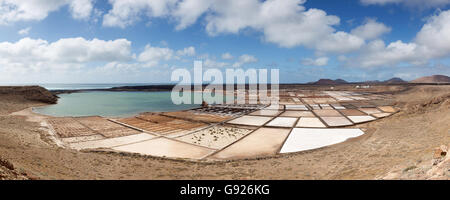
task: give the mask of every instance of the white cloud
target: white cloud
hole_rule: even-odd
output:
[[[177,53],[178,56],[194,56],[196,54],[195,47],[191,46],[189,47],[187,47],[182,50],[178,50]]]
[[[53,79],[50,74],[60,77],[65,77],[76,76],[70,80],[82,80],[84,75],[91,77],[100,76],[103,81],[108,80],[109,75],[113,76],[122,80],[121,73],[130,75],[139,74],[144,71],[146,67],[150,67],[159,66],[163,67],[163,71],[167,72],[168,67],[167,63],[173,61],[178,61],[187,56],[191,56],[195,54],[195,47],[188,47],[178,50],[148,45],[145,48],[138,56],[131,52],[131,42],[125,39],[107,40],[94,39],[88,40],[81,37],[76,38],[64,38],[54,42],[51,42],[41,39],[24,38],[16,42],[0,42],[0,75],[0,82],[12,82],[23,81],[28,82],[31,80],[42,82],[41,76],[55,80],[64,81],[64,78]],[[30,79],[13,79],[10,77],[26,77]],[[117,81],[112,78],[111,81]],[[45,79],[44,82],[49,80]]]
[[[45,40],[39,39],[24,38],[14,43],[8,42],[0,43],[0,66],[1,71],[18,72],[23,72],[49,70],[62,70],[77,69],[85,66],[90,63],[97,62],[127,61],[133,58],[130,51],[132,43],[125,39],[120,39],[108,41],[95,39],[91,40],[87,40],[83,38],[69,38],[61,39],[52,43]]]
[[[18,31],[18,34],[21,35],[28,35],[30,30],[31,30],[31,27],[27,27],[27,28],[22,29]]]
[[[257,58],[252,55],[244,54],[245,55],[241,55],[239,58],[239,61],[243,63],[250,63],[257,62],[258,60]]]
[[[306,58],[301,61],[302,64],[306,66],[324,66],[328,64],[329,58],[327,57],[321,57],[314,59],[310,58]]]
[[[205,28],[207,33],[212,36],[223,34],[237,34],[246,29],[251,29],[263,33],[262,39],[267,42],[276,44],[282,47],[290,48],[292,47],[303,46],[325,52],[342,53],[353,51],[361,47],[364,43],[363,38],[344,32],[337,32],[333,27],[339,25],[340,21],[339,17],[332,15],[328,15],[325,11],[318,9],[306,9],[303,5],[307,0],[269,0],[265,1],[257,0],[225,0],[141,0],[131,1],[109,0],[112,5],[112,9],[104,16],[103,25],[108,26],[125,28],[139,20],[144,16],[149,20],[155,17],[174,19],[176,23],[176,29],[181,30],[195,23],[203,14],[206,26]],[[333,45],[334,42],[339,45]]]
[[[427,57],[434,58],[449,57],[450,53],[450,10],[447,10],[431,17],[429,19],[416,36],[415,41],[418,45],[422,46],[427,51],[423,53],[425,53]]]
[[[0,0],[0,25],[8,24],[20,21],[38,21],[46,18],[49,13],[57,10],[66,5],[70,5],[70,10],[74,18],[79,19],[85,18],[89,16],[92,10],[92,0]]]
[[[230,67],[234,67],[236,68],[244,66],[246,64],[258,62],[258,60],[255,56],[247,54],[240,55],[236,62],[232,63],[233,62],[221,62],[217,61],[215,57],[212,57],[208,55],[204,55],[200,58],[203,60],[204,60],[203,65],[204,67],[209,68],[217,68]],[[222,55],[222,59],[224,59],[223,57],[231,56],[231,54],[227,53],[226,53]]]
[[[335,33],[328,35],[317,41],[315,45],[315,49],[320,52],[345,53],[346,53],[358,50],[364,45],[365,41],[359,37],[356,36],[348,33],[339,31]]]
[[[203,66],[206,68],[221,68],[225,67],[230,66],[230,63],[224,62],[219,62],[213,59],[207,58],[206,58],[203,63]]]
[[[146,63],[146,67],[150,67],[157,66],[160,62],[161,61],[168,61],[174,59],[175,55],[173,50],[169,48],[165,47],[153,47],[150,45],[146,45],[145,50],[141,53],[139,55],[137,59],[139,62]]]
[[[362,4],[367,5],[377,5],[396,4],[400,4],[405,5],[411,7],[427,7],[427,8],[444,6],[450,4],[450,0],[360,0]]]
[[[163,17],[169,15],[170,11],[176,4],[177,0],[135,0],[131,1],[115,0],[108,1],[112,4],[112,9],[104,16],[103,21],[104,26],[125,28],[127,26],[131,25],[140,19],[141,16],[145,14],[148,18],[155,17]]]
[[[258,61],[258,59],[252,55],[244,54],[240,56],[238,61],[233,64],[232,66],[235,67],[241,67],[246,64],[251,63],[259,62]]]
[[[145,67],[152,67],[160,65],[161,61],[166,61],[179,60],[184,56],[193,56],[196,54],[195,49],[196,48],[192,46],[181,49],[176,51],[170,48],[166,47],[154,47],[149,44],[145,47],[144,51],[139,54],[137,58],[137,61],[141,62],[142,66]]]
[[[209,35],[215,35],[225,33],[232,33],[236,34],[245,29],[250,28],[263,32],[263,39],[267,42],[273,43],[283,47],[306,46],[310,48],[316,48],[323,38],[328,38],[333,39],[335,31],[332,26],[339,24],[340,20],[337,16],[329,15],[323,10],[315,9],[306,10],[305,6],[301,6],[306,2],[303,0],[271,0],[262,2],[257,0],[244,1],[236,0],[231,0],[227,1],[221,1],[213,5],[214,12],[207,17],[206,22],[207,22],[206,29]],[[341,39],[351,39],[347,37]],[[323,50],[327,50],[326,46]]]
[[[73,18],[78,19],[88,19],[90,16],[93,10],[93,4],[92,0],[75,0],[70,2],[70,8],[72,15]]]
[[[376,40],[369,43],[355,62],[355,60],[350,60],[350,62],[358,65],[361,67],[389,66],[394,66],[398,64],[403,62],[416,63],[420,63],[424,62],[423,57],[418,57],[418,46],[414,43],[403,43],[402,41],[398,41],[390,43],[387,47],[384,42],[380,40]]]
[[[175,19],[176,19],[178,23],[176,27],[177,31],[185,28],[195,23],[199,17],[205,13],[209,8],[213,2],[214,1],[208,0],[184,0],[180,2],[179,2],[172,14]]]
[[[412,42],[406,43],[400,40],[386,45],[382,40],[375,40],[366,45],[356,58],[346,60],[348,65],[365,67],[388,66],[395,66],[402,63],[407,63],[415,65],[424,65],[432,59],[448,58],[450,54],[450,10],[448,11],[444,11],[429,18],[427,22],[417,34],[415,38]]]
[[[368,40],[375,39],[386,33],[390,32],[391,28],[382,23],[380,23],[373,19],[368,19],[364,24],[352,30],[351,33],[352,34],[364,39]]]
[[[227,60],[232,60],[234,58],[231,54],[227,52],[227,53],[222,54],[221,57],[222,59]]]

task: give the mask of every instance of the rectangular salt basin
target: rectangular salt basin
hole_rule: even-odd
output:
[[[253,130],[247,129],[238,128],[223,126],[215,126],[210,128],[206,129],[190,134],[180,137],[175,139],[178,140],[193,144],[215,149],[220,149],[226,146],[243,137]]]
[[[368,114],[382,113],[381,112],[381,111],[375,108],[360,108],[360,110]]]
[[[378,118],[381,118],[386,117],[391,115],[393,113],[376,113],[372,115],[376,117]]]
[[[288,135],[289,135],[290,129],[274,128],[260,128],[254,132],[244,138],[219,152],[212,156],[211,158],[216,159],[235,159],[242,158],[257,157],[275,155],[278,151]]]
[[[268,109],[261,109],[263,110],[258,110],[249,114],[249,115],[264,116],[276,116],[282,112],[283,111],[278,110]]]
[[[315,104],[310,104],[310,106],[311,106],[313,110],[320,110],[321,109],[319,105]]]
[[[350,101],[354,99],[352,99],[347,97],[339,96],[334,96],[334,98],[335,98],[339,101]]]
[[[196,159],[200,159],[209,154],[213,152],[214,150],[207,148],[194,145],[165,138],[160,137],[155,139],[137,143],[115,147],[112,149],[120,151],[136,153],[147,155],[162,157],[183,158]]]
[[[327,110],[331,110],[334,109],[330,106],[321,106],[322,109]]]
[[[371,121],[377,119],[373,117],[368,115],[364,115],[366,116],[348,116],[349,119],[355,123],[361,123]]]
[[[252,116],[243,116],[236,119],[230,121],[227,123],[232,124],[244,125],[253,126],[261,126],[272,119],[272,117],[253,116]]]
[[[314,117],[314,114],[310,111],[286,111],[279,116],[283,117]]]
[[[293,127],[298,118],[286,117],[278,117],[274,119],[267,124],[266,125],[266,126],[283,127]]]
[[[342,117],[321,117],[323,121],[326,121],[324,122],[328,124],[327,125],[331,127],[336,126],[347,126],[352,125],[354,124],[347,119],[348,118]]]
[[[326,127],[318,118],[314,117],[301,117],[298,122],[296,126],[296,127],[300,127],[317,128],[322,128]]]
[[[287,111],[288,110],[308,110],[308,108],[304,105],[285,105]]]
[[[271,105],[265,108],[265,109],[278,110],[282,109],[285,107],[283,105],[275,104],[271,104]]]
[[[111,148],[111,147],[123,145],[142,141],[149,140],[155,137],[157,137],[156,136],[144,133],[140,133],[142,134],[138,134],[127,136],[121,137],[111,138],[100,140],[87,141],[83,142],[75,143],[70,143],[68,146],[71,148],[79,150],[84,149],[106,148]]]
[[[334,110],[314,110],[314,114],[315,112],[318,116],[325,117],[340,117],[342,116],[338,111]]]
[[[341,105],[337,104],[332,104],[332,107],[334,107],[334,109],[341,110],[347,109]]]
[[[340,110],[342,114],[344,114],[346,116],[360,116],[367,115],[367,114],[360,111],[356,109],[347,109],[343,110]]]
[[[365,133],[359,129],[321,129],[299,128],[294,128],[281,149],[280,153],[289,153],[315,149],[339,143],[343,142],[350,138],[358,137]]]

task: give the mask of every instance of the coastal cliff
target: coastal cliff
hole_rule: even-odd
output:
[[[0,96],[14,96],[26,99],[26,100],[35,101],[46,103],[53,104],[57,103],[58,97],[53,94],[46,89],[40,86],[0,86]]]

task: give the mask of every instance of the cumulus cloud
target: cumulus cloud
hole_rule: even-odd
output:
[[[22,29],[18,31],[18,34],[21,35],[28,35],[30,30],[31,30],[31,27],[27,27],[27,28]]]
[[[208,58],[206,58],[203,63],[203,66],[206,68],[221,68],[225,67],[230,66],[230,63],[226,62],[220,62],[214,59]]]
[[[237,61],[233,62],[223,62],[217,61],[215,57],[212,57],[208,55],[205,55],[201,58],[204,60],[203,65],[205,67],[210,68],[214,68],[233,67],[238,68],[243,66],[246,64],[258,62],[258,60],[255,56],[247,54],[243,54],[237,58]],[[230,58],[233,56],[232,55],[228,53],[224,53],[223,55],[222,53],[222,59],[227,60],[232,60],[230,59],[224,59],[224,57],[226,58]]]
[[[432,58],[439,58],[447,56],[450,54],[450,10],[447,10],[431,17],[429,19],[425,25],[421,29],[415,38],[415,42],[426,50],[426,56]]]
[[[321,52],[343,53],[347,53],[358,50],[365,44],[365,41],[359,37],[356,36],[345,32],[340,31],[326,36],[324,37],[316,43],[314,48],[318,51]]]
[[[233,64],[232,66],[235,67],[241,67],[246,64],[250,63],[254,63],[259,61],[258,60],[255,56],[246,54],[244,54],[240,56],[238,61]]]
[[[386,46],[384,42],[380,40],[376,40],[369,43],[363,50],[360,56],[355,60],[350,60],[351,63],[359,65],[361,67],[372,67],[379,66],[396,65],[402,62],[419,63],[424,61],[422,56],[417,58],[418,48],[417,44],[413,43],[404,43],[400,41],[393,42]]]
[[[424,65],[432,59],[437,59],[449,57],[450,53],[450,10],[442,12],[430,17],[426,23],[417,34],[413,41],[408,43],[399,40],[386,45],[383,41],[379,40],[372,41],[363,48],[358,57],[348,60],[349,65],[353,65],[365,67],[386,66],[394,66],[403,63],[407,63],[415,65]]]
[[[235,58],[228,52],[221,55],[221,57],[222,59],[227,60],[231,60]]]
[[[321,57],[314,59],[310,58],[306,58],[301,60],[302,65],[309,66],[324,66],[328,64],[329,58],[327,57]]]
[[[179,60],[181,57],[186,56],[194,56],[195,54],[195,48],[191,46],[176,51],[170,48],[166,47],[154,47],[149,44],[145,47],[144,51],[139,54],[137,58],[137,61],[141,62],[142,66],[145,67],[152,67],[157,66],[163,61]]]
[[[172,8],[177,4],[177,0],[135,0],[131,1],[115,0],[108,1],[112,4],[112,9],[104,16],[103,21],[104,26],[125,28],[127,26],[131,25],[140,19],[141,19],[142,15],[145,15],[150,18],[153,17],[160,17],[167,16]]]
[[[275,44],[281,47],[290,48],[300,46],[305,46],[322,52],[345,53],[357,50],[365,43],[364,38],[348,33],[336,31],[334,27],[340,24],[339,16],[329,15],[323,10],[311,8],[307,9],[303,6],[306,0],[269,0],[265,1],[257,0],[229,0],[225,1],[219,0],[145,0],[127,1],[111,0],[112,8],[104,17],[103,22],[104,26],[124,28],[138,21],[144,17],[149,20],[156,17],[174,19],[177,31],[183,29],[197,22],[200,17],[204,15],[205,25],[206,32],[211,36],[215,36],[221,34],[238,34],[242,31],[250,28],[263,34],[262,39],[266,42]]]
[[[131,42],[125,39],[110,40],[108,41],[96,39],[89,40],[79,37],[77,38],[64,38],[52,43],[45,40],[39,39],[24,38],[14,43],[6,42],[0,43],[0,54],[1,59],[17,62],[25,61],[52,62],[83,63],[87,62],[102,61],[130,60],[132,56],[130,49],[131,49]]]
[[[139,54],[138,59],[139,62],[147,63],[146,66],[149,67],[157,66],[160,62],[161,61],[168,61],[174,58],[174,52],[172,49],[165,47],[154,47],[150,45],[146,45],[145,49],[143,52]]]
[[[180,60],[195,54],[195,47],[188,47],[178,50],[174,50],[167,47],[156,47],[148,45],[137,56],[131,51],[132,43],[126,39],[105,40],[95,39],[89,40],[81,37],[73,38],[65,38],[52,42],[41,39],[33,39],[27,37],[15,42],[0,42],[0,72],[4,76],[0,76],[0,82],[16,82],[10,77],[24,77],[33,78],[33,80],[40,80],[38,76],[52,77],[47,74],[57,74],[58,77],[64,77],[63,74],[72,74],[72,76],[83,76],[79,74],[101,75],[106,76],[110,74],[120,75],[122,73],[133,74],[133,72],[141,72],[148,67],[160,66],[166,68],[168,62]],[[20,79],[22,82],[27,80]],[[63,79],[54,79],[57,80],[65,80]]]
[[[22,74],[29,78],[31,72],[39,72],[72,71],[83,68],[91,63],[98,62],[126,62],[133,58],[133,56],[130,51],[131,47],[131,42],[125,39],[120,39],[107,41],[98,39],[88,40],[81,38],[65,38],[51,43],[45,40],[28,38],[24,38],[16,42],[0,42],[0,70],[2,74],[8,74],[14,77]],[[6,78],[9,76],[2,76],[1,78]]]
[[[411,7],[425,7],[429,8],[436,7],[444,6],[450,4],[450,0],[360,0],[362,4],[367,5],[377,5],[396,4],[400,4],[405,5]]]
[[[311,8],[307,10],[303,5],[306,1],[302,0],[273,0],[263,1],[253,0],[247,1],[232,0],[218,2],[212,6],[213,13],[206,18],[206,31],[212,36],[223,33],[232,33],[236,34],[248,28],[254,29],[262,32],[264,41],[276,44],[280,46],[289,48],[299,46],[304,46],[322,51],[341,52],[346,52],[354,50],[360,47],[364,42],[362,39],[344,32],[336,32],[333,26],[337,25],[341,22],[337,16],[329,15],[323,10]],[[333,43],[339,43],[340,49],[333,45]],[[278,11],[283,10],[283,12]]]
[[[177,6],[172,13],[172,15],[178,22],[176,29],[179,30],[183,29],[195,23],[199,17],[205,13],[209,8],[213,2],[214,1],[208,0],[184,0],[180,2],[179,2]]]
[[[191,46],[189,47],[187,47],[181,50],[178,50],[177,53],[178,56],[194,56],[196,54],[195,47]]]
[[[69,5],[73,17],[77,19],[83,19],[89,17],[92,11],[93,5],[92,0],[30,0],[0,0],[0,25],[8,24],[20,21],[38,21],[46,18],[49,13],[57,10],[66,5]]]
[[[73,0],[75,1],[70,1],[70,5],[69,3],[71,14],[72,12],[72,17],[76,19],[87,19],[90,17],[91,13],[93,10],[93,0]]]
[[[391,32],[391,28],[382,23],[375,21],[377,20],[372,19],[368,19],[363,25],[357,27],[351,31],[351,34],[355,35],[361,38],[368,40],[375,39],[379,37],[384,34]]]

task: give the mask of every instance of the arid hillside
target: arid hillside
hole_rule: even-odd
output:
[[[410,82],[413,83],[450,83],[450,77],[442,75],[434,75],[432,76],[428,76],[419,78],[412,81]]]

